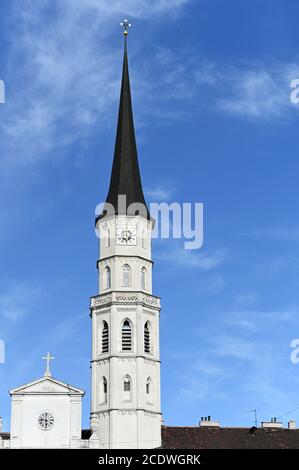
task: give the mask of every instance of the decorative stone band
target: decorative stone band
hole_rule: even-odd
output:
[[[145,413],[147,416],[152,417],[160,417],[162,413],[160,412],[156,412],[147,410],[143,408],[139,408],[137,409],[111,409],[108,411],[104,411],[96,412],[92,413],[92,416],[95,417],[97,416],[99,419],[104,418],[106,418],[111,412],[115,411],[119,414],[121,414],[132,415],[137,414],[138,411],[141,412]]]
[[[161,307],[160,298],[152,295],[146,294],[142,292],[119,292],[115,291],[108,294],[104,294],[92,297],[91,299],[90,306],[91,311],[95,310],[104,306],[113,305],[111,304],[122,305],[126,304],[130,305],[135,304],[135,305],[140,304],[144,306],[147,306],[160,311]]]
[[[144,355],[137,355],[130,356],[118,355],[112,354],[107,357],[103,358],[99,357],[95,359],[92,360],[91,363],[95,363],[97,367],[98,366],[104,366],[108,364],[109,364],[111,359],[118,359],[119,362],[124,363],[135,363],[139,359],[143,359],[145,364],[149,366],[156,367],[157,363],[161,363],[162,362],[158,359],[154,358],[150,358]]]

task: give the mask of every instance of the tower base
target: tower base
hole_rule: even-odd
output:
[[[98,413],[96,417],[94,414],[91,418],[94,426],[95,421],[97,421],[97,425],[91,438],[91,441],[98,442],[101,449],[148,449],[161,447],[161,414],[142,410],[112,410],[108,412]]]

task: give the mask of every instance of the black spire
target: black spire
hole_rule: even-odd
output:
[[[109,189],[103,213],[99,218],[104,216],[110,211],[107,207],[107,203],[112,205],[116,215],[125,214],[129,206],[134,203],[142,204],[143,210],[139,211],[140,215],[150,218],[149,212],[144,197],[139,168],[132,107],[128,64],[127,43],[127,39],[125,34],[124,47],[124,53],[122,79],[119,109],[117,130],[112,171]],[[121,194],[126,196],[126,203],[125,207],[119,207],[118,198]],[[133,216],[139,214],[134,212]]]

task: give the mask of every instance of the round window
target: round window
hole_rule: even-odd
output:
[[[54,417],[51,413],[47,412],[42,412],[38,418],[38,424],[41,429],[45,431],[52,429],[55,421]]]

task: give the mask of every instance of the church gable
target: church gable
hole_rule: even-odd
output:
[[[46,377],[41,379],[22,386],[10,391],[10,395],[21,394],[19,395],[30,394],[63,394],[70,395],[68,394],[75,395],[84,395],[84,391],[49,377]]]

